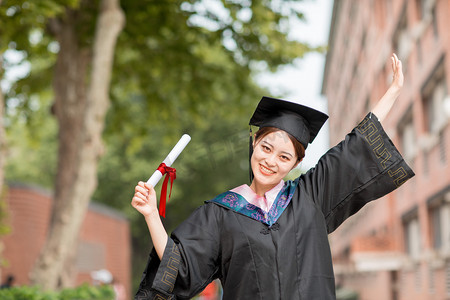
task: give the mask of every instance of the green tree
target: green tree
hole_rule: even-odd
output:
[[[3,190],[4,176],[5,155],[6,145],[6,136],[4,126],[3,124],[0,124],[0,193],[1,195]],[[5,107],[4,98],[3,92],[0,86],[0,116],[4,116],[4,105]],[[4,73],[3,66],[3,60],[1,55],[0,58],[0,78],[2,78]],[[0,1],[0,6],[1,4],[1,0]]]
[[[46,288],[53,289],[60,285],[64,286],[70,283],[72,269],[69,263],[76,245],[78,233],[88,204],[97,182],[97,163],[103,149],[101,137],[106,112],[109,105],[109,87],[116,40],[124,24],[124,16],[117,0],[102,0],[100,1],[43,1],[39,2],[23,1],[8,1],[4,11],[7,17],[5,22],[12,26],[17,25],[23,30],[10,33],[16,49],[24,51],[30,56],[42,52],[42,45],[50,46],[53,41],[58,49],[55,62],[52,66],[53,78],[53,94],[54,98],[53,111],[58,121],[58,161],[54,187],[55,193],[49,233],[43,250],[31,274],[33,282]],[[22,90],[25,99],[30,99],[26,92]],[[84,15],[81,11],[90,12]],[[41,28],[34,26],[41,24]],[[35,78],[40,75],[34,73]]]
[[[13,85],[6,95],[8,103],[15,103],[15,110],[8,117],[11,121],[26,124],[28,132],[41,131],[35,126],[29,126],[34,122],[45,124],[44,128],[57,128],[58,158],[53,172],[36,172],[36,182],[47,182],[54,173],[55,203],[49,240],[34,273],[35,282],[51,289],[70,280],[70,260],[81,220],[93,191],[97,188],[95,198],[127,211],[131,217],[141,222],[128,206],[136,180],[145,180],[184,131],[194,136],[191,144],[194,154],[184,156],[178,172],[189,172],[177,180],[171,207],[171,218],[165,221],[171,228],[193,207],[224,189],[244,180],[246,172],[236,172],[236,168],[246,169],[246,139],[240,137],[251,111],[262,91],[251,81],[252,74],[263,66],[272,71],[311,50],[307,45],[287,39],[289,17],[303,17],[296,7],[296,1],[269,1],[265,0],[243,1],[173,1],[135,0],[123,1],[120,8],[116,1],[60,0],[48,1],[5,0],[0,7],[1,17],[0,38],[7,47],[20,51],[31,64],[31,73]],[[24,168],[12,167],[12,178],[24,178]],[[100,163],[99,187],[97,187],[97,163],[105,150],[106,156]],[[35,159],[37,170],[44,170],[43,165],[52,161]],[[45,119],[48,109],[56,116],[57,124]],[[109,38],[105,50],[97,50],[103,38]],[[133,226],[134,236],[142,236],[142,227]],[[128,21],[114,44],[123,24],[122,10]],[[57,140],[46,134],[40,134],[51,143]],[[104,126],[105,149],[100,138]],[[222,151],[227,143],[232,145],[229,152]],[[35,155],[46,155],[44,149]],[[30,140],[40,135],[30,134]],[[107,106],[111,107],[105,120]],[[109,77],[113,82],[109,90]],[[115,62],[111,69],[113,53]]]

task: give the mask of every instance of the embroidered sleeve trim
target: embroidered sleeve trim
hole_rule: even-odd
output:
[[[399,166],[394,170],[390,169],[399,161],[403,160],[400,154],[393,145],[386,145],[384,141],[390,141],[380,124],[375,116],[373,119],[370,112],[360,123],[356,128],[356,129],[364,138],[369,145],[379,164],[383,170],[389,169],[388,174],[392,179],[392,181],[397,188],[414,175],[413,171],[408,168],[408,170],[405,169],[408,165],[404,164]]]
[[[167,246],[164,252],[162,260],[158,268],[155,278],[153,282],[152,288],[165,294],[169,294],[173,292],[177,276],[181,258],[178,247],[174,241],[170,238],[168,238]]]

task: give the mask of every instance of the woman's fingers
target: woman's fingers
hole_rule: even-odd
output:
[[[147,183],[144,183],[144,187],[149,191],[151,192],[149,193],[154,193],[154,189],[152,185]]]
[[[400,89],[403,85],[403,78],[402,63],[399,59],[395,53],[393,53],[391,57],[391,62],[393,73],[393,80],[392,85],[395,86],[400,87]]]
[[[141,198],[135,196],[135,197],[132,198],[132,206],[136,208],[137,207],[142,206],[146,204],[146,201]]]
[[[139,192],[136,192],[133,197],[132,200],[132,201],[136,199],[141,201],[141,202],[145,204],[149,204],[151,203],[150,199],[151,200],[148,195],[143,194]]]
[[[140,181],[136,187],[137,188],[139,188],[146,189],[145,184],[144,182]]]
[[[144,195],[144,196],[148,196],[149,195],[149,191],[145,188],[138,186],[136,186],[135,191],[135,193],[140,193]]]
[[[135,195],[135,197],[137,197],[145,201],[147,200],[147,195],[140,192],[136,192]]]
[[[144,182],[140,181],[136,187],[135,188],[136,192],[138,189],[139,191],[144,190],[149,192],[152,193],[154,192],[154,189],[152,185]]]
[[[394,53],[391,58],[392,64],[392,68],[394,73],[396,73],[398,70],[400,61],[396,55],[395,53]]]
[[[152,214],[157,211],[157,199],[155,191],[152,186],[141,181],[135,186],[135,193],[132,199],[131,204],[136,210],[145,216],[148,216]]]
[[[141,180],[135,188],[135,193],[132,201],[134,201],[134,199],[140,200],[140,203],[145,204],[151,204],[156,201],[156,193],[152,185],[142,182]]]

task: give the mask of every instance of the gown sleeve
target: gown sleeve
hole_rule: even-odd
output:
[[[199,293],[213,280],[218,278],[219,268],[219,256],[220,242],[217,221],[215,205],[211,204],[205,204],[200,207],[173,232],[169,238],[162,258],[160,261],[154,248],[151,253],[138,290],[134,300],[149,299],[190,299]]]
[[[328,233],[332,232],[344,221],[359,210],[367,203],[389,193],[414,176],[414,173],[406,163],[385,132],[380,123],[374,114],[369,113],[353,131],[347,135],[344,140],[324,154],[315,167],[304,175],[305,190],[321,208],[325,218]]]

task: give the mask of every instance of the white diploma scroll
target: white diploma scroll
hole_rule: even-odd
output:
[[[187,145],[190,142],[191,138],[188,134],[184,134],[177,143],[164,160],[163,162],[166,166],[170,167]],[[148,180],[147,183],[155,187],[156,185],[162,177],[164,175],[158,170],[156,170]]]

